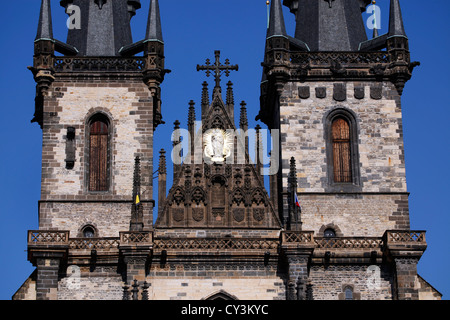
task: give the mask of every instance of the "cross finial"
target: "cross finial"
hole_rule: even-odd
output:
[[[225,76],[229,77],[230,71],[238,71],[238,65],[230,65],[230,63],[229,59],[225,59],[225,65],[222,65],[220,61],[220,51],[216,50],[215,53],[215,62],[212,66],[210,59],[206,59],[206,65],[200,66],[202,65],[197,65],[197,71],[206,71],[206,74],[208,78],[211,74],[211,72],[214,72],[215,82],[216,83],[215,88],[220,88],[221,77],[222,73],[225,73]]]

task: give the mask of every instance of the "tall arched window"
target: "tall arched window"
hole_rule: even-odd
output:
[[[362,190],[360,171],[358,140],[358,129],[357,116],[351,110],[344,108],[335,108],[325,115],[324,122],[324,130],[326,142],[327,180],[328,182],[326,186],[328,192],[357,192]]]
[[[109,151],[109,121],[104,115],[96,115],[91,120],[89,124],[89,191],[109,191],[109,176],[108,165],[109,159],[108,155]]]
[[[350,125],[346,119],[338,117],[334,120],[332,124],[332,135],[333,157],[333,163],[334,183],[353,183],[352,174],[351,144]]]

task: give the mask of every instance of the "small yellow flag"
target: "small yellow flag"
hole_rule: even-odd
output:
[[[136,197],[136,204],[139,204],[140,203],[140,199],[138,194]]]

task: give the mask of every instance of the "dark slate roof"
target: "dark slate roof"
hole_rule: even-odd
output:
[[[160,16],[159,1],[157,0],[151,0],[148,20],[147,27],[146,36],[145,40],[150,40],[154,41],[155,40],[163,42],[163,38],[161,22]]]
[[[280,0],[272,0],[271,3],[270,13],[269,26],[267,33],[267,38],[275,36],[282,36],[287,37],[284,18],[283,14],[282,5]]]
[[[52,22],[51,9],[50,0],[42,0],[41,5],[40,14],[37,33],[36,38],[36,40],[43,39],[49,39],[53,40],[53,33]]]
[[[311,51],[357,51],[360,43],[366,41],[367,37],[362,15],[362,12],[367,1],[365,0],[344,0],[334,1],[303,0],[297,2],[299,7],[293,6],[294,1],[285,1],[285,4],[291,6],[291,11],[296,13],[297,22],[296,27],[295,38],[300,40],[307,44]]]
[[[390,3],[390,11],[389,26],[389,30],[388,35],[391,36],[405,36],[406,38],[406,33],[404,28],[402,15],[399,0],[391,0]]]

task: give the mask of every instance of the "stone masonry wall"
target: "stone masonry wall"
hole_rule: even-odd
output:
[[[178,268],[172,270],[169,268],[163,269],[157,268],[153,269],[147,281],[151,284],[149,291],[149,300],[198,300],[205,299],[212,295],[222,291],[241,300],[285,300],[285,286],[283,280],[276,274],[275,270],[267,270],[263,267],[257,268],[248,265],[229,267],[210,266],[200,267],[192,266],[192,270],[182,270]]]
[[[302,226],[303,230],[315,231],[315,236],[322,237],[323,235],[318,231],[323,231],[328,227],[334,228],[342,237],[381,237],[386,230],[410,229],[409,221],[408,200],[408,195],[339,195],[301,195],[302,211],[301,216],[303,224]]]
[[[67,276],[61,279],[58,286],[58,300],[121,300],[123,295],[123,288],[124,284],[121,275],[114,271],[114,267],[107,271],[105,267],[100,271],[94,272],[90,272],[76,266],[69,266],[67,269]]]
[[[409,228],[409,218],[402,125],[402,114],[399,95],[392,83],[355,82],[306,82],[304,83],[287,83],[280,100],[282,164],[283,182],[284,189],[288,186],[287,178],[289,171],[289,158],[294,157],[296,161],[298,188],[297,192],[302,206],[302,214],[303,230],[313,230],[317,233],[323,225],[336,224],[345,236],[372,236],[381,237],[386,229],[402,229]],[[334,187],[329,169],[330,151],[326,149],[332,146],[327,140],[326,120],[329,113],[337,109],[345,109],[355,116],[357,139],[359,178],[359,185],[353,188]],[[344,86],[344,97],[335,95],[340,84]]]
[[[350,286],[353,290],[355,299],[360,300],[392,300],[392,277],[389,271],[379,266],[351,265],[333,265],[329,266],[314,266],[311,268],[309,278],[311,282],[314,300],[343,300],[345,287]]]
[[[380,99],[372,99],[371,90],[372,83],[357,83],[347,82],[346,87],[346,101],[336,101],[333,97],[334,83],[323,83],[290,83],[286,84],[281,100],[281,132],[283,159],[283,185],[287,187],[287,176],[289,172],[289,159],[295,156],[299,186],[299,192],[325,192],[328,179],[327,174],[326,144],[324,126],[324,119],[331,110],[338,108],[344,108],[352,111],[356,116],[358,135],[359,156],[362,187],[362,192],[403,192],[407,190],[406,185],[402,127],[402,115],[395,89],[391,83],[383,83]],[[299,98],[299,88],[303,86],[310,86],[310,97],[306,99]],[[355,88],[364,86],[364,98],[358,100],[355,96]],[[326,88],[326,98],[321,98],[316,97],[316,88]]]
[[[116,231],[128,230],[132,197],[134,162],[136,156],[141,156],[141,200],[149,206],[148,201],[152,199],[153,127],[153,97],[139,75],[128,75],[121,78],[94,76],[88,78],[66,77],[57,75],[56,80],[52,85],[44,102],[44,112],[41,197],[40,210],[40,228],[70,230],[72,236],[82,224],[89,221],[97,225],[102,236],[117,236]],[[88,159],[87,155],[88,119],[97,112],[107,115],[110,120],[112,129],[110,141],[110,191],[93,193],[88,191]],[[66,168],[67,150],[67,127],[75,127],[75,163],[72,169]],[[144,219],[149,222],[153,220],[151,210],[146,210]],[[100,230],[105,226],[110,229]],[[74,203],[60,203],[65,201]]]

